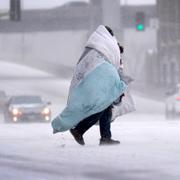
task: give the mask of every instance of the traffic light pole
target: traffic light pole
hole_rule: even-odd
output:
[[[10,0],[10,20],[15,21],[20,21],[21,19],[21,0]]]

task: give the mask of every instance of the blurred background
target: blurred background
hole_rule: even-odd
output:
[[[31,91],[26,84],[32,87],[36,86],[33,90],[37,89],[40,94],[44,95],[48,98],[57,100],[59,98],[64,99],[63,105],[67,96],[69,83],[72,76],[73,70],[83,50],[85,44],[89,36],[96,27],[100,24],[108,25],[113,29],[118,40],[125,50],[123,57],[125,72],[136,80],[132,85],[132,89],[141,94],[157,100],[165,100],[167,92],[177,86],[180,80],[180,63],[179,59],[180,29],[180,2],[177,0],[150,0],[146,1],[136,0],[115,0],[111,1],[107,0],[84,0],[78,1],[66,0],[41,0],[37,1],[23,0],[0,0],[0,54],[1,72],[0,76],[1,84],[0,89],[9,95]],[[12,87],[12,84],[20,83],[21,77],[25,78],[19,86]],[[63,81],[67,83],[67,87],[57,84]],[[37,85],[30,83],[38,81]],[[44,82],[44,88],[39,84]],[[48,84],[54,81],[55,85]]]
[[[40,0],[36,1],[24,0],[0,0],[0,58],[1,68],[0,81],[1,83],[0,90],[8,94],[19,94],[31,92],[31,87],[37,86],[33,90],[38,89],[38,93],[43,95],[47,98],[64,99],[63,105],[67,96],[69,83],[72,76],[73,70],[83,50],[85,44],[89,36],[96,27],[100,24],[108,25],[113,29],[118,40],[125,50],[123,57],[125,72],[136,80],[132,85],[132,89],[141,94],[157,100],[165,100],[167,92],[176,87],[180,80],[180,63],[179,59],[180,29],[180,2],[177,0],[150,0],[146,1],[136,0],[115,0],[111,1],[107,0],[73,0]],[[57,83],[67,82],[66,87]],[[21,85],[16,85],[12,87],[12,84],[20,83],[21,78]],[[44,88],[39,84],[44,82]],[[55,81],[53,85],[48,83]],[[38,81],[37,85],[33,82]],[[26,88],[28,84],[30,88]]]
[[[159,1],[151,0],[147,1],[115,0],[111,1],[107,0],[62,1],[52,0],[41,0],[37,1],[23,0],[0,0],[0,61],[16,63],[25,65],[45,71],[64,78],[70,78],[72,75],[72,70],[78,59],[83,49],[85,43],[91,32],[100,24],[109,25],[114,30],[119,42],[125,47],[124,61],[126,72],[135,78],[137,83],[145,84],[151,87],[165,88],[169,86],[173,86],[180,81],[180,65],[178,60],[179,54],[179,40],[180,32],[179,28],[180,11],[179,13],[180,2],[177,0],[170,1],[166,0],[157,0]]]

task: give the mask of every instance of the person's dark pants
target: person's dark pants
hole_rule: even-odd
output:
[[[100,131],[101,138],[111,138],[111,132],[110,128],[112,115],[112,106],[109,106],[108,108],[101,112],[94,114],[87,118],[83,120],[79,123],[78,124],[75,128],[79,133],[83,135],[87,130],[99,121]]]

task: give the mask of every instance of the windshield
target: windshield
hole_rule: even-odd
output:
[[[16,97],[13,97],[11,100],[11,104],[37,104],[42,103],[42,99],[38,96],[20,96]]]

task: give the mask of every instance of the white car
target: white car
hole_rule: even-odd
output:
[[[179,116],[179,120],[180,118],[180,84],[178,84],[175,89],[170,92],[166,93],[168,94],[168,96],[166,100],[166,105],[165,105],[166,107],[165,108],[166,118],[169,119],[175,118]]]
[[[25,95],[27,96],[13,96],[11,97],[6,105],[6,107],[4,110],[4,119],[6,123],[14,122],[14,123],[26,121],[26,122],[30,122],[34,121],[35,122],[39,121],[44,122],[50,122],[51,118],[51,111],[49,107],[48,106],[52,103],[48,102],[44,102],[41,98],[40,96],[29,96]]]

